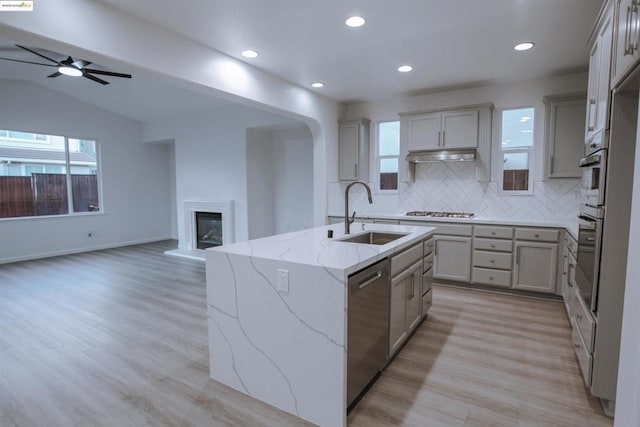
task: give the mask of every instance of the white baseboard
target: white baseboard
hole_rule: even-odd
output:
[[[173,240],[172,236],[168,235],[164,236],[160,236],[144,239],[135,240],[105,244],[73,249],[47,252],[9,258],[0,258],[0,264],[1,264],[45,258],[94,251],[128,246],[149,243],[166,240]]]

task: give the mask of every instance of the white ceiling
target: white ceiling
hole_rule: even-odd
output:
[[[146,0],[100,0],[119,9],[256,66],[284,79],[305,87],[317,80],[327,84],[317,92],[340,102],[379,100],[405,94],[455,87],[531,79],[586,69],[588,64],[587,39],[603,0],[274,0],[208,0],[204,1]],[[352,14],[362,15],[368,23],[356,29],[346,27],[343,21]],[[515,52],[512,47],[519,41],[533,41],[536,45],[530,52]],[[261,53],[257,59],[247,60],[239,54],[244,49],[253,49]],[[415,70],[402,75],[395,70],[401,64],[411,64]]]
[[[340,102],[368,101],[452,88],[523,80],[586,70],[588,63],[587,38],[603,0],[253,0],[99,0],[118,9],[246,62],[300,86],[307,87],[314,81],[326,82],[325,88],[312,90]],[[55,70],[48,67],[0,61],[0,79],[18,79],[27,80],[143,122],[181,113],[228,106],[229,102],[175,86],[173,82],[148,73],[134,72],[136,64],[109,70],[134,74],[133,80],[105,77],[113,83],[105,87],[88,80],[63,77],[52,79],[45,78]],[[39,62],[47,62],[13,46],[14,40],[0,39],[0,56]],[[364,27],[353,29],[344,26],[344,19],[358,13],[368,21]],[[534,49],[526,52],[514,52],[513,44],[526,40],[536,42]],[[260,51],[259,58],[248,60],[239,54],[244,48]],[[400,64],[411,64],[415,69],[410,73],[402,74],[395,71]],[[67,56],[29,46],[59,61]]]

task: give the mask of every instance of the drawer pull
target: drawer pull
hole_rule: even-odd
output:
[[[495,245],[493,244],[491,244],[491,248],[495,248]]]
[[[493,276],[489,276],[489,279],[493,281],[494,279],[494,277]]]
[[[534,238],[535,236],[535,238],[539,238],[539,234],[535,234]]]
[[[491,232],[492,236],[493,235],[497,234],[495,232]]]
[[[580,349],[581,348],[580,344],[574,344],[574,346],[576,349]]]
[[[577,320],[582,320],[582,316],[580,315],[576,315]]]
[[[490,260],[490,263],[493,263],[491,264],[495,263],[495,260]]]

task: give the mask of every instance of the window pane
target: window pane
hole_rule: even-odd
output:
[[[0,186],[0,218],[11,217],[68,214],[67,183],[64,167],[65,163],[64,137],[42,135],[46,141],[46,150],[42,149],[42,138],[37,138],[41,141],[36,143],[36,135],[32,133],[7,130],[5,136],[19,140],[0,139]]]
[[[379,139],[379,156],[394,155],[399,155],[399,121],[394,122],[385,122],[379,123],[379,133],[378,131]]]
[[[82,212],[99,211],[97,171],[96,141],[93,141],[73,139],[69,138],[69,151],[71,179],[73,199],[73,208],[74,212]]]
[[[506,110],[502,112],[502,133],[501,138],[502,148],[527,147],[533,146],[534,108],[524,108],[522,109]]]
[[[503,165],[503,191],[528,191],[529,171],[528,161],[529,153],[525,152],[519,152],[517,153],[504,153]]]
[[[380,160],[380,181],[379,186],[380,190],[397,190],[398,186],[398,158],[385,158]]]
[[[12,138],[30,140],[34,140],[34,135],[33,133],[29,133],[16,131],[9,131],[9,137]]]

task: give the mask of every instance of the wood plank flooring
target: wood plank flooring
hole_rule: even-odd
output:
[[[458,288],[434,286],[433,306],[427,319],[349,416],[349,426],[611,426],[613,421],[603,415],[598,401],[589,395],[583,383],[571,342],[571,332],[562,303]]]
[[[307,425],[303,421],[217,383],[209,378],[204,263],[164,256],[162,251],[176,247],[173,241],[164,242],[4,265],[0,265],[0,426],[282,426]],[[427,320],[348,418],[350,426],[555,425],[569,426],[612,425],[611,421],[602,415],[597,401],[586,394],[571,347],[570,332],[561,303],[438,287],[434,289],[434,305]]]

